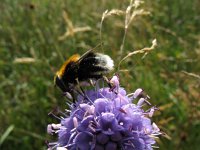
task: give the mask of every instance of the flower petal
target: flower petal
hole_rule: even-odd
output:
[[[114,142],[108,142],[105,147],[105,150],[117,150],[117,144]]]
[[[83,132],[82,132],[78,134],[75,139],[75,142],[77,146],[77,149],[84,150],[89,150],[90,148],[93,137],[87,133]]]
[[[90,123],[94,118],[93,115],[92,115],[85,117],[80,123],[77,128],[77,131],[82,132],[86,130],[87,130],[88,127]]]
[[[101,117],[100,118],[99,122],[100,126],[103,131],[103,133],[108,134],[113,134],[115,129],[117,128],[118,124],[116,119],[114,115],[115,114],[109,113],[103,113]]]
[[[97,138],[97,142],[100,144],[104,145],[105,144],[109,141],[109,136],[102,133],[99,133],[96,138]]]
[[[100,99],[95,100],[94,104],[95,108],[95,111],[96,115],[99,115],[104,112],[109,112],[111,109],[111,104],[107,99],[103,98],[98,98]]]

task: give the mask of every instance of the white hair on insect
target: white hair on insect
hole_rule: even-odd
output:
[[[99,63],[110,71],[111,70],[113,70],[114,66],[114,62],[113,61],[110,57],[110,56],[104,54],[98,53],[97,54],[96,58],[101,62]]]

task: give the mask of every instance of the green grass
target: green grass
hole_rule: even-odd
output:
[[[67,57],[78,52],[82,54],[88,49],[95,46],[101,42],[99,38],[99,27],[102,13],[107,9],[125,9],[129,3],[128,1],[119,1],[115,0],[109,1],[97,1],[85,0],[81,1],[67,0],[34,0],[30,1],[22,0],[1,0],[0,5],[0,102],[0,149],[10,150],[13,149],[27,150],[32,149],[45,149],[45,140],[51,139],[46,132],[46,127],[48,123],[56,122],[56,120],[49,117],[48,114],[55,106],[61,106],[65,105],[65,101],[61,96],[59,90],[54,88],[53,83],[53,77],[56,71]],[[152,13],[150,16],[141,16],[134,20],[128,30],[124,48],[124,55],[131,51],[143,48],[151,45],[151,41],[156,38],[159,46],[144,59],[141,59],[142,55],[136,55],[130,58],[122,64],[122,69],[127,69],[130,71],[125,73],[120,73],[122,85],[131,91],[141,86],[151,97],[152,103],[158,106],[166,107],[155,115],[154,119],[163,131],[167,133],[170,139],[163,137],[159,140],[159,145],[161,150],[173,149],[188,150],[188,149],[197,150],[199,146],[200,136],[200,103],[199,94],[200,80],[191,76],[186,75],[182,71],[191,72],[200,75],[200,42],[200,20],[199,0],[193,0],[189,1],[183,0],[157,0],[153,1],[147,1],[141,6]],[[102,40],[104,43],[104,52],[109,55],[115,60],[119,59],[118,53],[123,36],[124,28],[124,17],[120,16],[112,16],[104,20],[102,31]],[[90,26],[92,30],[78,33],[61,41],[57,39],[66,32],[66,24],[62,16],[63,10],[67,12],[71,21],[76,27]],[[29,57],[34,58],[35,61],[31,63],[15,63],[15,59]],[[170,104],[169,108],[165,105]]]

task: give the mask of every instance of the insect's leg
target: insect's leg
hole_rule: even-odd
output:
[[[106,76],[102,76],[104,80],[108,85],[110,89],[110,91],[115,92],[113,93],[118,94],[118,92],[113,90],[116,88],[116,85],[111,82]]]
[[[89,98],[83,89],[80,85],[80,83],[78,79],[78,77],[76,80],[78,88],[79,89],[80,89],[79,93],[82,93],[80,94],[84,97],[84,101],[86,99],[92,103],[93,103]]]
[[[75,103],[75,93],[73,89],[71,92],[70,90],[70,93],[72,97],[73,103]]]
[[[89,82],[92,87],[95,87],[96,82],[95,84],[94,81],[91,79],[89,79]]]
[[[114,83],[113,85],[111,81],[110,83],[110,81],[106,76],[102,76],[104,80],[108,85],[111,90],[115,88],[115,87]]]
[[[85,93],[83,89],[81,88],[80,83],[78,79],[79,78],[76,78],[77,90],[78,93],[85,98]]]
[[[64,92],[63,95],[66,99],[68,103],[72,103],[72,99],[74,103],[74,94],[73,94],[70,92]]]

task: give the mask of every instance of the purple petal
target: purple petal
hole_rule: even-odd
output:
[[[132,142],[135,147],[135,149],[140,150],[144,150],[145,148],[145,144],[143,139],[139,138],[138,140],[132,140]]]
[[[100,144],[104,145],[105,144],[109,141],[109,136],[102,133],[99,133],[96,138],[97,138],[97,142]]]
[[[126,90],[125,92],[124,88],[119,88],[119,92],[122,96],[126,96]]]
[[[145,148],[145,144],[143,139],[135,139],[131,140],[128,140],[124,147],[125,150],[147,150]]]
[[[133,115],[136,113],[142,115],[143,111],[142,113],[143,110],[142,110],[134,104],[126,104],[128,105],[124,105],[122,108],[126,113],[127,115],[131,117]]]
[[[115,142],[120,141],[122,138],[122,134],[120,132],[116,132],[110,136],[111,140]]]
[[[82,132],[78,134],[75,139],[75,142],[77,146],[77,149],[84,150],[89,150],[90,148],[93,137],[87,133],[83,132]]]
[[[142,106],[145,101],[145,99],[144,98],[140,98],[137,104],[137,106]]]
[[[95,108],[95,111],[97,115],[99,115],[104,112],[109,112],[111,109],[111,104],[107,99],[103,98],[98,98],[100,99],[95,100],[94,104]]]
[[[132,124],[132,130],[137,131],[143,130],[142,129],[143,127],[141,115],[137,114],[136,114],[131,117],[133,121]]]
[[[88,127],[90,123],[94,118],[95,117],[91,115],[86,117],[80,122],[80,123],[77,128],[77,131],[82,132],[86,130],[87,130]]]
[[[94,150],[104,150],[104,146],[99,144],[96,144]]]
[[[129,117],[125,117],[124,115],[120,117],[119,120],[119,124],[124,127],[124,128],[128,130],[131,126],[132,128],[132,122],[133,120]]]
[[[108,142],[105,147],[105,150],[117,150],[117,144],[113,142]]]
[[[154,123],[152,124],[153,130],[153,132],[157,133],[161,131],[160,130],[156,124]]]
[[[124,97],[122,98],[118,97],[113,100],[113,101],[115,108],[120,108],[124,105],[129,104],[129,99]]]
[[[138,97],[143,91],[141,88],[138,88],[133,94],[132,98],[134,99]]]
[[[148,115],[149,113],[149,117],[152,117],[155,111],[155,109],[156,108],[152,107],[149,112]]]
[[[69,131],[65,129],[61,129],[63,130],[59,130],[58,134],[59,138],[58,136],[58,141],[60,144],[60,146],[63,146],[67,145],[69,139],[71,135]]]
[[[113,131],[118,127],[118,123],[114,115],[115,114],[109,113],[103,113],[102,116],[101,116],[99,121],[101,129],[103,130],[103,133],[108,134],[113,134]]]
[[[150,134],[152,132],[152,128],[151,121],[149,118],[143,117],[142,121],[144,129],[147,134]]]
[[[70,129],[74,128],[73,119],[71,118],[66,118],[61,120],[61,125],[69,129]]]
[[[84,112],[88,111],[87,112],[91,110],[91,105],[89,105],[84,103],[79,105],[82,111]]]
[[[110,88],[104,88],[99,90],[100,95],[101,95],[106,98],[110,100],[113,100],[111,99],[116,98],[116,94],[111,91],[110,92]]]
[[[110,81],[111,85],[112,84],[114,88],[113,90],[114,90],[118,91],[119,87],[119,83],[120,85],[118,76],[113,76],[111,80]]]

